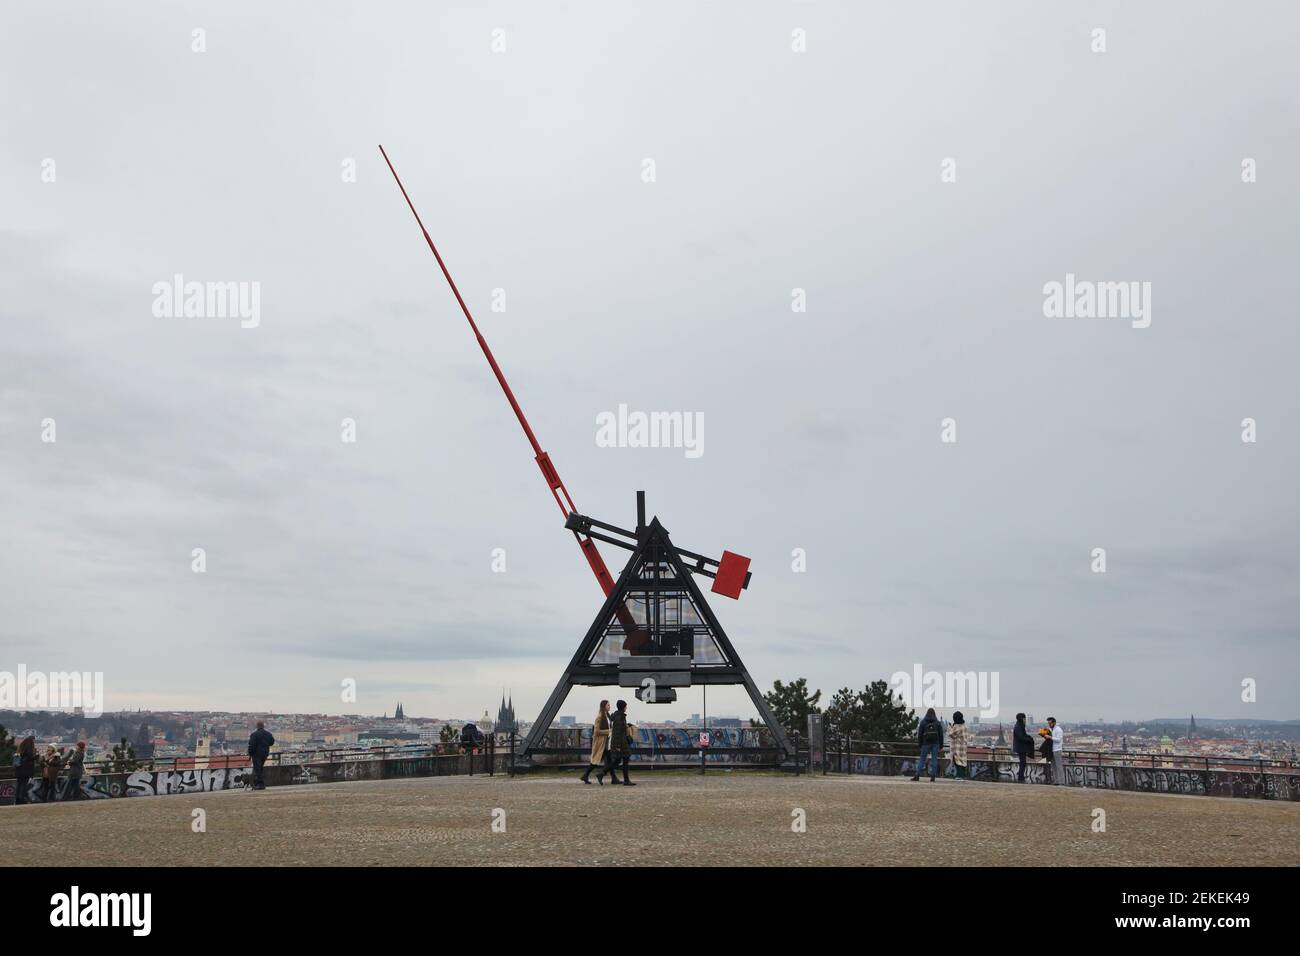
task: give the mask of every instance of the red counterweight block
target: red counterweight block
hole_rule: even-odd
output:
[[[735,599],[739,598],[751,562],[749,558],[727,551],[723,551],[711,590],[716,593]]]

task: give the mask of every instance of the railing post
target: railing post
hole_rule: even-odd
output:
[[[492,732],[488,739],[488,758],[489,776],[494,776],[495,764],[495,732]]]

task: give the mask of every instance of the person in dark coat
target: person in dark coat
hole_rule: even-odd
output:
[[[628,772],[631,746],[631,733],[627,718],[627,702],[619,699],[616,704],[616,711],[610,716],[610,739],[608,751],[611,762],[609,768],[612,783],[617,783],[617,770],[621,765],[623,776],[623,784],[627,786],[637,785],[630,781]]]
[[[15,804],[30,804],[30,782],[36,771],[36,758],[35,739],[32,735],[21,740],[17,751]]]
[[[42,802],[53,802],[56,798],[56,794],[59,774],[61,767],[61,758],[59,753],[55,750],[54,746],[50,744],[43,759],[42,770],[43,783],[41,793]]]
[[[929,779],[933,783],[937,774],[939,753],[943,746],[943,728],[933,708],[929,708],[924,718],[919,722],[917,732],[920,754],[912,780],[917,781],[924,770],[928,756],[930,762]]]
[[[254,789],[265,790],[264,771],[264,765],[269,753],[275,742],[273,735],[265,729],[263,721],[258,721],[254,732],[249,736],[248,753],[252,758],[254,770]]]
[[[1013,750],[1018,758],[1018,772],[1017,781],[1025,784],[1026,768],[1027,760],[1033,756],[1034,748],[1033,740],[1026,727],[1026,715],[1018,712],[1013,733]]]
[[[76,747],[68,758],[66,767],[68,779],[64,795],[65,800],[78,800],[82,798],[81,785],[84,768],[84,764],[86,753],[86,745],[84,741],[79,741]]]
[[[461,740],[461,744],[466,754],[473,754],[477,749],[481,748],[483,740],[483,734],[477,725],[471,722],[466,724],[462,729]]]

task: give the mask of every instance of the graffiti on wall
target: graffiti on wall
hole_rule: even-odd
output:
[[[247,770],[240,768],[227,769],[162,771],[137,771],[126,775],[126,796],[146,796],[220,791],[242,787]]]
[[[79,785],[80,792],[79,799],[101,799],[122,796],[124,787],[123,774],[114,775],[86,775],[80,778]],[[31,803],[42,802],[43,780],[37,776],[30,780],[27,790],[27,801]],[[53,792],[53,800],[58,801],[72,798],[68,778],[62,778]],[[14,803],[15,785],[13,781],[6,780],[0,788],[0,803]]]
[[[1300,801],[1300,775],[1239,770],[1205,770],[1066,764],[1066,781],[1068,785],[1088,788],[1193,795]],[[855,754],[848,757],[847,768],[849,773],[872,775],[913,775],[917,758],[911,757]],[[974,780],[993,782],[1016,782],[1019,762],[972,760],[969,764],[969,776]],[[1029,762],[1026,767],[1026,783],[1047,784],[1046,763]],[[940,773],[949,773],[949,760],[940,761]],[[831,766],[845,767],[845,763],[831,755]]]

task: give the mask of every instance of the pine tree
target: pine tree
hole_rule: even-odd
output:
[[[776,720],[785,730],[788,735],[798,735],[806,738],[808,733],[808,715],[821,713],[818,703],[821,696],[820,689],[809,695],[806,678],[801,677],[789,684],[784,684],[779,680],[775,681],[773,690],[765,693],[764,697],[772,711]],[[760,726],[756,721],[751,721],[751,725]]]
[[[16,739],[12,736],[8,735],[5,727],[0,723],[0,767],[9,767],[12,763],[16,749],[17,743]]]
[[[918,720],[913,711],[905,705],[900,697],[895,697],[886,681],[880,680],[870,684],[861,691],[844,688],[836,692],[825,712],[826,733],[853,737],[857,740],[890,742],[909,741],[916,730]]]
[[[442,749],[444,753],[456,753],[454,745],[458,739],[458,734],[454,727],[449,723],[443,725],[439,732],[439,739],[442,745]]]
[[[126,737],[122,737],[120,743],[114,746],[107,762],[107,771],[114,773],[127,773],[138,769],[140,765],[133,748]]]

